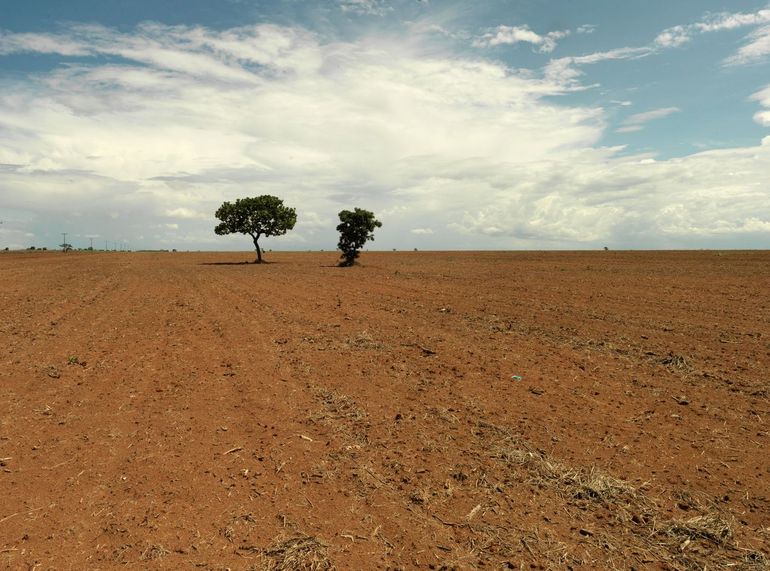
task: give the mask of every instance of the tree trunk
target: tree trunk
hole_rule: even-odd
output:
[[[254,262],[260,264],[263,262],[262,257],[261,250],[258,243],[259,235],[253,236],[253,240],[257,254],[257,258]]]

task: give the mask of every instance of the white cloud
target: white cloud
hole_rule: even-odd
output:
[[[753,118],[759,124],[763,126],[770,127],[770,109],[765,111],[761,111],[756,113]]]
[[[679,25],[667,29],[660,33],[655,39],[654,44],[662,48],[675,48],[683,45],[691,40],[694,30],[687,26]]]
[[[681,159],[658,161],[633,157],[618,159],[609,154],[603,158],[594,153],[578,153],[569,161],[561,161],[557,170],[550,165],[531,166],[527,173],[511,173],[512,185],[521,191],[500,195],[477,210],[470,210],[457,226],[468,232],[530,240],[552,240],[557,243],[600,242],[604,240],[635,244],[643,243],[660,247],[728,236],[770,233],[770,215],[757,215],[755,208],[770,198],[762,180],[770,171],[770,138],[761,147],[704,152]],[[523,195],[529,195],[530,200],[522,200]]]
[[[647,47],[624,47],[605,51],[596,52],[580,56],[565,57],[551,60],[547,65],[545,69],[545,77],[551,81],[564,85],[574,82],[583,73],[574,66],[589,65],[606,61],[617,60],[637,59],[651,55],[655,51],[651,48]]]
[[[24,230],[20,228],[21,224],[17,221],[9,220],[5,219],[0,226],[0,250],[7,248],[11,250],[23,249],[32,246],[43,246],[43,244],[36,240],[36,236],[32,233]]]
[[[622,123],[624,130],[619,129],[618,132],[629,132],[641,129],[643,124],[652,121],[664,118],[675,113],[680,112],[680,109],[676,107],[668,107],[664,108],[660,108],[628,116]]]
[[[205,214],[186,207],[180,207],[173,209],[168,209],[165,211],[165,215],[172,218],[185,219],[210,219],[212,214]],[[167,224],[170,227],[179,225],[173,224]]]
[[[546,74],[549,79],[561,82],[574,81],[583,74],[578,68],[583,65],[589,65],[610,60],[618,60],[635,59],[655,54],[663,50],[677,48],[687,44],[697,35],[770,23],[770,9],[765,9],[752,13],[720,13],[708,15],[702,21],[691,24],[673,26],[662,31],[649,45],[637,47],[623,47],[575,57],[566,57],[552,60],[546,68]],[[756,62],[770,54],[770,26],[765,26],[752,32],[747,38],[747,42],[736,54],[724,61],[728,65],[738,65]]]
[[[643,126],[641,125],[625,125],[627,126],[622,126],[616,129],[616,132],[621,133],[626,133],[637,132],[643,130]]]
[[[699,31],[705,32],[709,32],[735,29],[748,26],[761,24],[770,22],[770,9],[762,9],[754,13],[718,13],[695,25]]]
[[[675,48],[690,42],[695,36],[700,34],[741,28],[770,22],[770,9],[765,9],[752,13],[720,13],[708,15],[704,20],[691,24],[674,26],[663,31],[656,38],[654,43],[658,46],[664,48]]]
[[[770,127],[770,84],[764,89],[752,95],[751,99],[759,102],[761,106],[765,108],[764,110],[757,112],[754,116],[755,122],[763,126]]]
[[[759,28],[748,35],[746,44],[739,49],[737,53],[725,60],[726,65],[744,65],[758,62],[770,55],[770,25]]]
[[[384,0],[339,0],[339,6],[342,11],[362,15],[369,15],[382,16],[393,10]]]
[[[735,54],[727,58],[724,62],[727,66],[743,65],[754,63],[763,59],[770,54],[770,12],[770,8],[765,8],[752,13],[729,13],[725,12],[709,15],[701,21],[686,25],[679,25],[666,29],[657,36],[653,44],[660,48],[676,48],[692,41],[697,35],[754,26],[762,26],[748,34],[745,45],[740,48]]]
[[[544,35],[537,34],[527,26],[507,26],[501,25],[473,41],[473,46],[483,48],[501,45],[511,45],[519,43],[527,43],[537,46],[537,50],[541,53],[549,53],[553,51],[557,45],[557,41],[566,37],[571,33],[567,30],[550,32]]]
[[[79,42],[70,38],[53,35],[29,33],[20,33],[14,34],[0,31],[0,55],[5,55],[13,53],[54,53],[67,56],[82,56],[89,55],[89,50]]]
[[[765,182],[770,175],[770,145],[700,154],[667,161],[618,156],[617,149],[595,149],[609,119],[602,108],[556,102],[552,97],[572,87],[570,75],[551,73],[544,79],[494,63],[423,50],[413,42],[371,38],[355,42],[325,42],[301,29],[259,26],[220,31],[152,24],[124,34],[107,28],[75,26],[57,36],[55,42],[70,42],[95,55],[122,54],[120,65],[98,57],[22,80],[8,78],[0,95],[0,207],[29,214],[18,230],[37,234],[61,230],[127,240],[135,247],[154,247],[151,236],[142,244],[137,237],[157,230],[156,239],[172,247],[176,243],[248,247],[248,240],[213,236],[214,211],[225,200],[272,193],[298,209],[298,230],[281,239],[282,243],[326,248],[334,246],[337,211],[357,205],[374,211],[385,226],[377,233],[377,247],[412,247],[415,234],[446,248],[574,247],[595,242],[663,246],[709,237],[766,235],[768,220],[756,206],[768,202]],[[626,49],[569,58],[568,65],[643,56],[650,50]],[[667,107],[636,115],[629,128],[675,111]],[[22,51],[30,40],[6,34],[4,41]]]

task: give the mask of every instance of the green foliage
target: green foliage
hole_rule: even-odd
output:
[[[221,221],[215,228],[215,234],[220,235],[235,233],[243,233],[252,237],[257,253],[257,264],[262,262],[261,250],[258,243],[260,237],[279,236],[294,228],[297,218],[295,209],[284,206],[283,201],[275,196],[264,195],[256,197],[237,199],[234,203],[224,202],[215,213],[216,218]]]
[[[338,244],[338,249],[343,253],[339,264],[341,266],[352,266],[359,255],[359,251],[368,240],[374,240],[373,232],[375,228],[381,227],[382,223],[376,219],[372,212],[355,207],[354,211],[344,210],[339,213],[340,223],[336,229],[340,234],[340,238]]]

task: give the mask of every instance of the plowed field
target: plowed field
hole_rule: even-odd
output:
[[[243,264],[250,253],[0,254],[0,568],[17,569],[614,569],[768,569],[770,543],[770,252],[439,253],[363,253],[360,267],[339,269],[333,253],[267,253],[268,265]]]

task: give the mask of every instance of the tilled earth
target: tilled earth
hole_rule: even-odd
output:
[[[268,265],[245,264],[249,253],[5,253],[0,263],[0,569],[314,569],[770,569],[770,252],[695,252],[473,253],[363,253],[360,267],[337,269],[334,253],[268,253]]]

